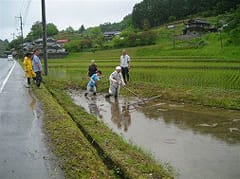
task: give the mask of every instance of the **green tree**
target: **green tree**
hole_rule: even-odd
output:
[[[239,5],[235,12],[229,17],[228,21],[228,25],[226,29],[226,30],[229,34],[229,43],[232,43],[236,45],[240,45],[240,5]]]
[[[30,31],[26,37],[26,38],[28,41],[32,41],[38,38],[41,38],[42,36],[43,31],[42,30],[42,23],[38,21],[36,22],[32,25],[32,26]]]
[[[102,35],[102,32],[100,27],[91,27],[87,29],[86,32],[86,36],[90,38],[95,39]]]
[[[141,45],[150,45],[155,44],[156,38],[157,40],[157,36],[156,32],[152,31],[145,31],[140,33],[139,33],[138,37],[140,42],[138,43]]]
[[[176,20],[181,19],[187,16],[205,12],[205,14],[209,14],[224,13],[232,9],[236,9],[237,4],[239,4],[240,0],[210,0],[212,1],[206,0],[143,0],[142,2],[135,5],[132,12],[132,21],[135,28],[145,29],[144,23],[147,19],[151,27],[158,26],[169,21],[169,17],[176,17]]]
[[[80,50],[80,41],[78,40],[73,40],[69,42],[64,45],[64,48],[69,52],[79,52]]]
[[[66,28],[65,31],[65,32],[73,34],[74,32],[74,31],[73,27],[70,26]]]
[[[91,39],[87,38],[85,38],[81,40],[79,44],[81,49],[84,49],[91,48],[93,43]]]
[[[150,29],[151,27],[150,23],[148,19],[144,19],[143,21],[143,25],[142,26],[144,31],[146,31]]]
[[[42,28],[42,23],[38,21],[36,22],[32,25],[30,32],[27,35],[25,41],[32,41],[39,38],[42,38],[43,31]],[[56,25],[55,25],[52,23],[48,23],[46,28],[47,32],[47,36],[52,36],[57,34],[58,33],[58,29],[57,29]]]
[[[84,25],[81,25],[81,26],[78,31],[81,35],[82,34],[86,31]]]
[[[53,36],[57,34],[58,34],[58,30],[56,26],[57,25],[55,25],[52,23],[48,23],[47,26],[47,36]]]
[[[8,40],[7,39],[3,41],[0,39],[0,54],[4,54],[3,53],[7,48],[9,44]]]
[[[8,49],[11,50],[9,49],[14,49],[18,52],[19,56],[21,54],[21,50],[22,38],[21,36],[17,36],[17,38],[11,41],[8,45]]]
[[[176,17],[174,16],[169,16],[168,19],[169,22],[172,22],[176,20]]]

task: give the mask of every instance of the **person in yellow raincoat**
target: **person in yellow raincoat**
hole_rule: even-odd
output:
[[[31,83],[31,78],[34,79],[35,79],[36,75],[32,68],[32,54],[30,53],[26,53],[24,57],[24,59],[23,63],[25,67],[25,69],[27,80],[28,88]]]

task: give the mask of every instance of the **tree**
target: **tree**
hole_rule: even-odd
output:
[[[0,54],[4,54],[2,53],[6,50],[9,43],[7,39],[3,41],[0,39]]]
[[[229,34],[230,37],[229,42],[230,43],[232,43],[236,45],[240,45],[240,5],[239,5],[236,11],[229,17],[228,21],[228,25],[226,29],[226,30]]]
[[[79,44],[81,49],[87,48],[91,48],[92,46],[92,40],[88,38],[85,38],[81,40]]]
[[[32,41],[39,38],[42,38],[43,31],[42,28],[42,23],[38,21],[36,22],[32,25],[30,32],[27,35],[25,41]],[[55,25],[52,23],[48,23],[46,28],[47,30],[47,36],[52,36],[57,34],[58,33],[58,29],[57,29],[56,25]]]
[[[42,36],[42,32],[43,34],[42,29],[42,23],[38,21],[36,22],[32,25],[31,29],[26,38],[27,40],[32,41],[35,39],[41,38]]]
[[[146,31],[150,29],[151,27],[150,23],[148,19],[144,19],[143,22],[143,23],[142,27],[144,31]]]
[[[85,28],[84,25],[81,25],[81,26],[78,31],[81,35],[82,34],[85,32]]]
[[[47,36],[52,36],[58,34],[58,30],[56,26],[57,25],[55,25],[52,23],[48,23],[47,26]]]
[[[176,17],[174,16],[169,16],[168,19],[169,22],[172,22],[176,20]]]
[[[73,40],[69,42],[64,45],[64,48],[69,52],[79,52],[80,51],[80,47],[79,42],[80,44],[79,40]]]
[[[69,26],[70,27],[67,27],[65,31],[69,33],[72,33],[73,35],[74,31],[73,27]]]
[[[151,27],[155,27],[168,22],[174,17],[178,20],[189,15],[193,15],[198,13],[209,12],[209,14],[216,14],[216,12],[224,13],[231,10],[232,8],[236,9],[237,4],[240,4],[240,0],[210,0],[212,1],[206,0],[144,0],[140,3],[136,4],[135,5],[132,12],[132,20],[134,27],[142,29],[146,28],[145,23],[144,22],[148,21]],[[168,18],[171,17],[171,19]]]
[[[12,49],[19,50],[21,46],[22,41],[22,37],[21,36],[17,36],[17,38],[11,41],[8,45],[8,49]]]
[[[100,27],[90,27],[92,28],[88,28],[86,32],[86,35],[91,38],[95,39],[102,35],[102,32]]]

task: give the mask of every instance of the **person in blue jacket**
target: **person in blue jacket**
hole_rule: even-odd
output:
[[[99,82],[100,78],[100,77],[102,73],[99,69],[96,73],[91,76],[89,81],[87,85],[87,89],[85,93],[85,95],[86,97],[91,90],[93,91],[93,95],[96,95],[96,85],[98,80]]]
[[[40,57],[40,51],[39,49],[35,49],[32,57],[32,66],[34,73],[35,71],[36,77],[36,85],[39,89],[40,87],[40,85],[42,81],[42,66],[41,61],[39,55]]]

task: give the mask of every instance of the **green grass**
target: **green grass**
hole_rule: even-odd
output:
[[[159,34],[163,33],[163,40],[158,42],[158,44],[149,46],[128,48],[127,50],[132,59],[130,72],[131,78],[130,88],[137,89],[143,84],[147,87],[138,93],[141,95],[148,94],[148,91],[151,91],[150,87],[154,87],[154,91],[158,91],[159,94],[163,94],[167,100],[177,100],[205,105],[236,109],[240,109],[240,103],[238,99],[240,99],[240,47],[234,46],[224,46],[223,50],[220,47],[219,37],[218,33],[205,35],[201,39],[208,42],[203,47],[197,48],[182,48],[191,42],[176,42],[176,48],[173,48],[169,33],[165,28],[156,29]],[[81,88],[84,88],[88,80],[87,75],[87,71],[90,60],[95,59],[99,68],[105,77],[101,81],[99,85],[103,84],[102,89],[107,91],[108,77],[110,74],[119,63],[119,58],[121,54],[121,49],[97,51],[95,53],[89,52],[78,53],[70,54],[66,59],[61,59],[49,60],[49,79],[54,79],[69,80],[75,83],[82,82]],[[224,34],[222,38],[227,39],[227,34]],[[219,91],[216,93],[220,96],[215,96],[215,91]],[[225,96],[228,94],[226,98],[221,98],[221,96]],[[183,92],[188,90],[188,94]],[[193,40],[193,43],[199,40]],[[151,95],[157,95],[155,92]],[[179,44],[183,46],[179,48]],[[206,93],[208,95],[202,95]]]

